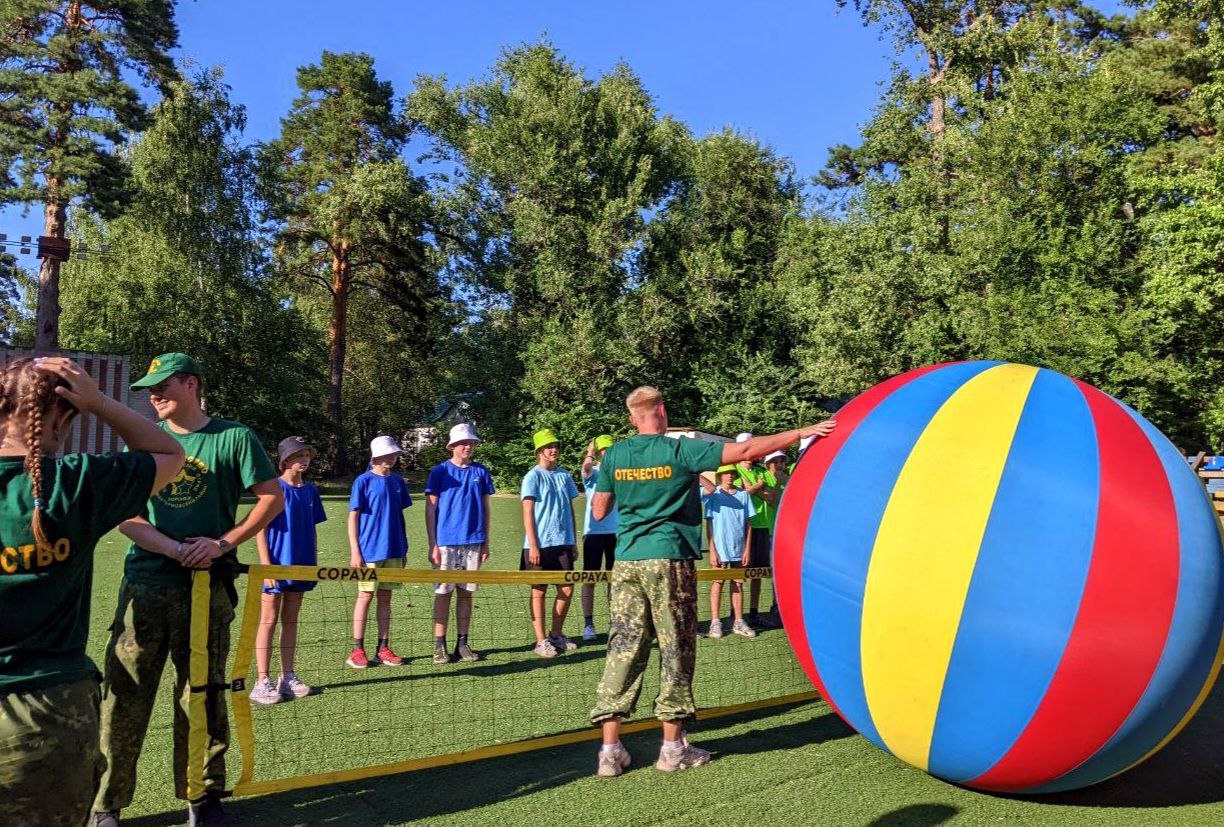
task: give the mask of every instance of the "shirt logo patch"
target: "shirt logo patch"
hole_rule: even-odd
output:
[[[197,457],[188,456],[180,472],[155,498],[162,504],[171,508],[180,509],[189,507],[202,499],[207,490],[206,475],[208,471],[207,465]]]

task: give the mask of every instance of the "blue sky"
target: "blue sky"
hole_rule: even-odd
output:
[[[800,177],[810,177],[823,166],[829,145],[853,142],[875,104],[895,56],[891,42],[876,29],[865,29],[853,9],[839,10],[833,0],[750,1],[634,0],[598,3],[531,0],[435,3],[358,0],[318,2],[311,0],[182,0],[179,5],[180,56],[204,65],[223,65],[235,101],[248,107],[248,138],[259,141],[274,136],[295,92],[295,68],[318,60],[321,50],[364,51],[374,56],[378,73],[406,95],[418,74],[444,74],[452,84],[483,76],[503,48],[546,35],[570,59],[594,77],[624,60],[637,72],[663,112],[675,116],[699,136],[730,125],[754,136],[795,161]],[[38,235],[42,218],[36,209],[25,219],[12,207],[0,211],[0,231]]]

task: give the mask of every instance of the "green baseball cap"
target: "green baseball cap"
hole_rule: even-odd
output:
[[[551,429],[544,428],[535,432],[533,438],[534,449],[538,451],[545,447],[560,442]]]
[[[605,434],[601,434],[594,439],[594,446],[596,451],[604,450],[610,447],[614,444],[615,440],[612,436]]]
[[[721,465],[717,470],[716,474],[720,475],[724,473],[735,473],[737,470],[737,466],[733,464]]]
[[[170,352],[155,357],[151,362],[145,376],[130,385],[130,389],[134,390],[151,387],[165,380],[178,373],[193,375],[198,377],[202,376],[203,370],[199,363],[186,354],[177,352]]]

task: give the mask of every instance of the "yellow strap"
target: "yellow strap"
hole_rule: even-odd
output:
[[[275,566],[253,565],[249,567],[248,594],[253,581],[258,587],[264,579],[315,581],[373,582],[430,584],[439,583],[463,583],[521,585],[546,584],[593,584],[610,582],[610,571],[508,571],[486,570],[481,571],[396,568],[360,568],[325,566]],[[773,575],[770,567],[751,567],[742,569],[699,570],[696,575],[699,581],[738,579],[752,580],[769,578]]]
[[[190,641],[188,718],[187,795],[189,801],[197,801],[204,796],[204,769],[207,747],[207,714],[206,699],[209,681],[208,667],[209,663],[208,648],[209,626],[211,603],[211,577],[208,570],[196,570],[192,576],[192,587],[190,621]],[[224,698],[218,698],[218,702],[225,703]]]
[[[252,566],[248,577],[242,622],[238,644],[234,655],[231,679],[231,708],[237,739],[242,757],[242,771],[238,785],[248,782],[253,778],[255,764],[255,743],[252,717],[247,684],[252,663],[261,610],[261,593],[263,578],[269,575],[256,570],[270,570],[278,567]]]

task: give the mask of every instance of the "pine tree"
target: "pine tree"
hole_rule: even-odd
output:
[[[350,299],[356,290],[370,290],[403,314],[401,325],[410,329],[420,326],[437,293],[427,265],[428,252],[423,239],[429,204],[424,186],[398,157],[410,131],[395,102],[391,83],[379,80],[368,54],[323,52],[321,63],[300,68],[296,77],[301,93],[282,122],[281,136],[264,148],[263,173],[272,215],[279,228],[277,255],[282,266],[298,284],[319,286],[329,291],[332,306],[328,337],[330,357],[328,414],[333,430],[333,466],[340,472],[346,467],[342,409]]]
[[[0,203],[42,203],[44,211],[44,235],[53,241],[42,244],[35,343],[38,351],[58,350],[59,270],[68,250],[65,240],[68,206],[75,200],[102,216],[120,213],[128,198],[124,164],[113,149],[145,124],[149,113],[125,75],[132,72],[145,83],[163,84],[177,74],[167,52],[178,44],[172,0],[9,0],[0,6]]]

